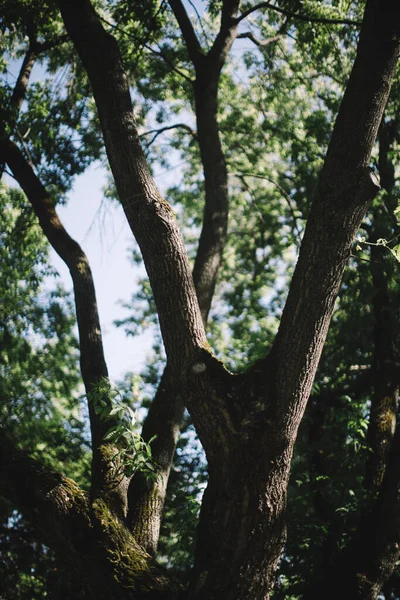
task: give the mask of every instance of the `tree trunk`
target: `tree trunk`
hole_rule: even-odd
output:
[[[104,30],[89,0],[58,0],[66,27],[87,71],[92,86],[109,159],[126,217],[140,246],[156,303],[171,376],[184,399],[208,459],[209,481],[202,506],[194,569],[189,591],[190,600],[268,600],[274,583],[274,572],[285,542],[285,504],[292,452],[299,424],[305,409],[354,236],[379,186],[368,170],[368,163],[387,99],[399,51],[400,23],[397,0],[368,0],[355,64],[337,119],[279,329],[271,354],[241,375],[232,375],[209,351],[199,305],[184,246],[171,209],[159,193],[151,177],[139,141],[129,93],[129,85],[114,38]],[[4,448],[1,474],[4,489],[10,488],[17,506],[29,514],[48,541],[60,552],[67,541],[68,551],[91,576],[98,570],[97,598],[173,599],[180,595],[180,589],[144,550],[111,506],[98,497],[90,505],[76,488],[68,494],[66,482],[53,479],[32,462],[10,458]],[[362,530],[355,546],[366,562],[352,581],[353,597],[374,598],[398,556],[399,444],[395,441],[376,510],[370,519],[375,533],[368,539],[368,529]],[[215,52],[220,63],[234,36],[233,17],[238,1],[224,0],[222,9],[221,30],[211,52]],[[375,550],[366,558],[358,541],[373,543]],[[25,482],[37,492],[27,503],[24,497]],[[189,51],[198,58],[199,49],[192,36]],[[176,0],[172,3],[180,14],[182,4]],[[364,596],[355,595],[362,582]],[[215,185],[224,188],[223,179]],[[24,468],[29,478],[22,479]]]

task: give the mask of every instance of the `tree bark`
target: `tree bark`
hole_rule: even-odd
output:
[[[179,387],[170,375],[167,367],[163,374],[156,394],[153,400],[143,426],[142,433],[143,439],[147,441],[156,436],[152,444],[152,454],[157,474],[157,480],[150,486],[141,473],[135,474],[130,483],[128,493],[128,503],[129,509],[127,523],[135,538],[150,554],[155,555],[158,544],[168,481],[176,445],[179,435],[184,409],[180,393]]]
[[[180,0],[170,2],[185,41],[189,57],[196,71],[196,80],[194,84],[198,142],[203,166],[205,187],[205,201],[202,227],[193,272],[193,278],[204,327],[206,327],[226,239],[229,213],[228,174],[219,132],[218,119],[218,87],[221,70],[236,34],[236,28],[232,26],[231,19],[237,9],[237,3],[224,2],[224,15],[219,33],[208,55],[204,55],[187,13]],[[158,479],[150,488],[139,473],[132,480],[129,491],[130,501],[129,525],[150,553],[155,553],[157,546],[167,486],[183,413],[182,390],[164,373],[161,383],[143,427],[142,435],[146,441],[157,435],[153,448],[153,456],[157,467]]]
[[[200,534],[190,598],[221,598],[221,590],[213,595],[212,582],[225,581],[225,598],[267,598],[273,586],[273,572],[284,543],[283,520],[287,482],[293,445],[312,385],[342,277],[354,236],[372,200],[380,188],[367,167],[386,103],[399,52],[400,22],[398,4],[392,1],[380,2],[369,0],[367,6],[355,62],[334,129],[309,219],[279,330],[270,356],[248,373],[248,389],[253,377],[259,380],[258,389],[252,397],[257,410],[245,417],[245,423],[253,419],[263,430],[254,446],[257,465],[264,464],[263,470],[236,456],[225,461],[222,457],[214,470],[213,458],[208,455],[210,478],[201,513]],[[243,539],[251,540],[251,547],[242,553],[233,537],[240,527],[235,519],[228,518],[234,504],[236,515],[250,512],[249,506],[256,507],[258,523],[250,522],[243,526]],[[248,474],[248,480],[257,482],[254,487],[244,484],[238,473],[231,473],[235,463]],[[242,456],[250,457],[250,450],[242,447]],[[226,546],[231,542],[237,550],[236,554]],[[224,567],[215,558],[225,556]]]
[[[100,498],[92,504],[75,482],[39,464],[19,450],[1,432],[0,441],[0,487],[5,497],[27,517],[38,532],[43,542],[54,549],[69,565],[74,576],[78,577],[89,597],[95,600],[178,600],[182,593],[180,585],[143,550],[121,522]]]
[[[58,0],[65,24],[88,73],[97,105],[111,167],[127,218],[142,250],[159,315],[171,375],[178,383],[208,458],[209,482],[202,506],[194,569],[189,592],[190,600],[267,600],[274,584],[274,572],[284,544],[286,490],[294,441],[309,395],[352,241],[370,202],[379,189],[367,166],[387,99],[399,52],[400,30],[400,9],[394,0],[368,0],[357,56],[332,136],[277,337],[270,355],[242,375],[231,375],[208,350],[200,311],[183,244],[170,208],[160,196],[149,173],[138,139],[127,82],[115,40],[105,32],[88,0]],[[100,572],[115,579],[107,597],[174,597],[179,591],[140,547],[126,529],[100,500],[93,503],[91,519]],[[366,599],[369,588],[375,591],[390,571],[386,566],[398,557],[397,501],[400,477],[396,439],[373,521],[375,549],[361,570]],[[232,18],[229,13],[238,3],[224,1],[221,24],[232,35]],[[229,46],[230,38],[220,35],[214,46],[220,61]],[[19,489],[7,466],[4,481]],[[41,479],[35,476],[31,485],[40,491]]]
[[[179,376],[187,360],[193,360],[198,350],[207,343],[185,248],[172,209],[160,194],[151,176],[140,142],[135,121],[128,80],[123,67],[116,40],[104,30],[89,0],[77,1],[60,0],[59,4],[66,28],[85,67],[91,84],[102,128],[106,150],[120,199],[129,224],[141,250],[156,304],[168,362]]]

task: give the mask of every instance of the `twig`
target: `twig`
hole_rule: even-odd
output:
[[[362,22],[349,19],[333,19],[325,17],[317,17],[310,15],[296,13],[286,9],[281,8],[269,2],[261,2],[247,10],[235,20],[236,24],[240,23],[244,19],[254,12],[261,9],[268,8],[293,19],[311,23],[315,23],[335,25],[348,25],[356,27],[360,27]]]
[[[174,129],[183,129],[187,131],[195,140],[197,140],[197,136],[196,132],[192,130],[189,126],[183,123],[178,123],[172,125],[150,130],[143,133],[138,137],[142,138],[151,134],[155,134],[151,140],[147,144],[148,147],[153,143],[158,136],[166,131]]]

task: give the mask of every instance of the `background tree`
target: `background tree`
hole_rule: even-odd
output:
[[[397,108],[388,98],[399,51],[400,11],[393,0],[371,0],[353,5],[287,2],[254,4],[227,0],[209,3],[207,12],[196,7],[193,21],[182,1],[90,5],[90,2],[1,3],[2,26],[8,54],[25,54],[14,89],[3,88],[0,161],[22,187],[46,237],[70,268],[74,286],[82,377],[88,401],[93,453],[88,491],[24,452],[11,441],[9,422],[3,422],[1,483],[3,496],[35,527],[42,542],[64,557],[82,581],[82,593],[95,598],[267,598],[271,592],[285,541],[285,515],[290,463],[294,463],[288,515],[293,530],[281,562],[276,596],[376,598],[391,576],[398,558],[397,495],[397,335],[391,307],[396,300],[396,172],[393,159],[398,141]],[[144,317],[153,322],[156,310],[167,361],[143,426],[142,439],[128,427],[108,379],[92,277],[86,256],[61,225],[55,207],[69,189],[73,177],[103,154],[103,139],[117,195],[139,247],[149,280],[139,293],[145,309],[124,321],[133,332]],[[185,561],[193,566],[186,589],[151,556],[156,553],[168,481],[185,405],[196,432],[185,434],[192,445],[198,435],[207,459],[207,487],[202,500],[196,542],[171,549],[164,540],[161,551],[186,578]],[[182,183],[167,192],[182,227],[154,184],[149,167],[156,161],[166,161],[172,147],[186,162]],[[50,73],[68,64],[66,85],[55,94],[50,81],[28,85],[34,62],[40,59]],[[195,523],[203,464],[180,467],[192,498],[185,522]],[[174,532],[180,523],[174,514],[186,487],[172,476],[165,531]],[[257,51],[230,56],[233,43],[248,39]],[[293,445],[314,382],[314,390],[293,462]],[[136,120],[130,97],[130,77],[142,108]],[[383,191],[369,166],[374,147]],[[315,382],[317,368],[333,312],[333,325]],[[157,384],[154,365],[148,373],[148,383]],[[363,231],[355,248],[353,240],[364,218]],[[145,132],[137,128],[146,120],[153,124]],[[154,145],[168,135],[169,146]],[[11,395],[5,388],[4,401],[8,408]],[[189,259],[182,238],[188,239]]]

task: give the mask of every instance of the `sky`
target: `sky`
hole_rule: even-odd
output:
[[[116,382],[128,371],[138,371],[144,365],[146,357],[151,348],[151,336],[145,335],[135,338],[127,337],[122,328],[116,328],[112,321],[128,316],[128,311],[119,305],[120,301],[129,301],[136,288],[137,278],[144,273],[133,265],[128,254],[133,245],[133,238],[122,209],[119,205],[104,200],[103,188],[106,182],[104,170],[100,165],[92,165],[85,173],[77,178],[65,206],[58,206],[57,211],[64,226],[73,239],[79,243],[88,257],[91,267],[95,284],[106,359],[111,379]],[[67,289],[72,290],[72,281],[67,267],[52,249],[51,254],[51,262],[60,274],[62,283]]]

